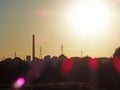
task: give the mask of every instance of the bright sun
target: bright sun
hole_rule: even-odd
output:
[[[111,29],[113,25],[112,26],[115,17],[115,13],[114,10],[108,2],[106,2],[98,0],[83,0],[83,1],[76,3],[72,4],[72,5],[69,9],[67,15],[66,13],[66,17],[67,17],[69,22],[70,22],[71,27],[73,28],[72,33],[73,34],[80,34],[84,36],[84,35],[89,36],[97,36],[98,34],[101,35],[99,34],[104,33],[108,30]]]

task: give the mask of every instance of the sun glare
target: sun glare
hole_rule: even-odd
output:
[[[101,34],[102,33],[106,33],[106,31],[112,28],[115,15],[114,11],[110,4],[110,3],[102,1],[94,0],[85,0],[83,1],[82,1],[78,3],[74,3],[68,12],[66,17],[67,17],[69,22],[70,22],[71,27],[73,28],[72,33],[73,34],[77,34],[85,36],[97,36]]]

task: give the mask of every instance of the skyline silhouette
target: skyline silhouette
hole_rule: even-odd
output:
[[[40,45],[43,49],[43,56],[50,54],[50,55],[55,56],[59,56],[61,52],[60,49],[60,45],[63,44],[65,48],[64,51],[65,54],[70,57],[73,56],[81,56],[81,51],[83,52],[83,56],[90,55],[88,56],[97,57],[107,57],[112,56],[113,52],[116,47],[119,47],[120,43],[119,39],[120,37],[120,29],[119,25],[120,21],[119,16],[120,18],[120,10],[119,1],[115,0],[99,1],[101,0],[85,0],[87,1],[72,0],[68,1],[68,0],[64,1],[58,0],[51,0],[51,2],[48,1],[50,0],[42,0],[26,1],[22,0],[18,1],[14,0],[9,1],[7,0],[0,0],[0,34],[0,59],[8,57],[14,57],[14,53],[16,52],[19,57],[25,58],[25,55],[31,55],[32,48],[31,47],[31,35],[34,34],[36,35],[36,56],[39,57],[40,50],[39,52]]]
[[[120,28],[120,0],[0,0],[0,90],[51,90],[85,90],[120,90]]]
[[[63,54],[58,57],[56,56],[52,57],[49,55],[46,56],[42,59],[35,58],[37,59],[30,61],[25,61],[18,57],[13,58],[15,59],[7,58],[3,61],[0,61],[0,72],[2,72],[0,75],[0,89],[5,89],[3,90],[10,89],[18,89],[16,90],[31,89],[36,90],[40,89],[44,90],[55,89],[63,90],[70,89],[78,90],[76,89],[85,89],[89,90],[93,89],[98,90],[104,89],[105,90],[111,89],[109,90],[119,90],[120,88],[119,84],[120,76],[120,46],[118,49],[117,47],[114,53],[114,57],[112,58],[92,58],[88,56],[86,57],[68,57],[64,55]]]
[[[34,58],[40,58],[38,59],[42,58],[42,55],[44,51],[43,52],[42,47],[40,47],[39,52],[39,56],[36,56],[36,36],[34,35],[32,35],[32,38],[31,43],[32,41],[31,46],[31,50],[32,48],[31,54],[27,54],[23,56],[25,57],[23,58],[20,56],[19,55],[17,52],[14,52],[13,57],[9,56],[8,57],[2,56],[4,57],[0,60],[4,60],[6,58],[12,58],[19,57],[25,60],[26,58],[26,56],[31,56],[29,57],[33,59],[30,60],[34,60]],[[59,55],[65,54],[64,51],[64,46],[62,43],[59,49]],[[80,58],[88,56],[92,57],[92,56],[83,54],[83,52],[82,50],[78,56],[79,57],[82,57]],[[114,57],[114,56],[112,53],[108,58]],[[73,57],[77,56],[77,55],[73,56],[69,56],[69,57]],[[94,56],[94,58],[101,58],[99,57],[98,57]],[[52,55],[53,57],[56,55]],[[102,56],[100,57],[104,57],[106,56]],[[43,57],[46,56],[45,54]],[[52,54],[47,54],[50,55]]]

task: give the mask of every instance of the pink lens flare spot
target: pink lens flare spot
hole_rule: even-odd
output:
[[[47,8],[42,8],[38,11],[38,15],[41,17],[47,17],[49,14],[49,12]]]
[[[39,43],[37,44],[42,43],[43,43],[47,41],[48,39],[48,35],[44,33],[42,34],[40,34],[40,35],[36,37],[36,43]]]
[[[63,76],[69,74],[72,69],[74,64],[74,60],[71,58],[69,59],[65,59],[62,64],[61,71],[61,73]]]
[[[119,57],[115,57],[113,62],[115,70],[116,70],[119,75],[120,73],[120,58]]]
[[[89,58],[88,63],[91,70],[95,70],[99,67],[98,66],[99,63],[97,58]]]
[[[14,86],[14,88],[18,89],[22,87],[24,85],[25,81],[25,79],[21,77],[19,78],[18,78],[15,82],[13,86]]]

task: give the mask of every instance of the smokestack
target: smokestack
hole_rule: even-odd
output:
[[[35,35],[32,35],[32,60],[35,60]]]

